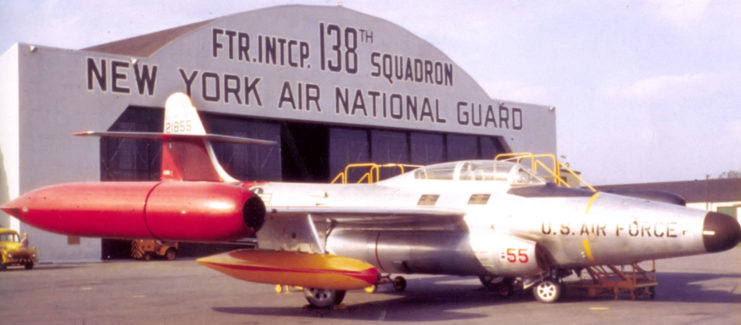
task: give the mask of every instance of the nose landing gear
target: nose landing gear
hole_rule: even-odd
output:
[[[557,301],[563,292],[564,288],[560,281],[550,278],[542,280],[533,287],[533,294],[536,300],[545,303],[552,303]]]
[[[562,279],[570,275],[574,271],[569,269],[552,269],[540,275],[523,279],[523,291],[532,288],[534,298],[538,301],[544,303],[554,303],[563,295],[565,288]]]

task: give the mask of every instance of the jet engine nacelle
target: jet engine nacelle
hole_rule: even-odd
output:
[[[526,276],[536,274],[540,272],[542,268],[539,261],[543,259],[543,254],[535,242],[507,235],[502,235],[482,234],[478,236],[471,234],[471,243],[475,254],[481,264],[489,273],[501,276]]]
[[[369,262],[383,272],[390,273],[411,273],[473,275],[479,275],[487,273],[479,263],[471,250],[467,234],[459,231],[374,231],[334,229],[327,239],[327,249],[334,254],[350,257]]]
[[[192,240],[229,240],[241,238],[254,234],[262,226],[265,216],[265,206],[259,197],[244,187],[221,183],[201,182],[192,183],[186,182],[164,182],[153,188],[147,199],[144,213],[147,226],[153,237],[167,239]]]
[[[106,182],[102,183],[74,183],[46,187],[27,193],[5,205],[3,209],[27,223],[39,228],[69,235],[114,238],[152,238],[191,241],[221,241],[237,239],[251,235],[259,229],[264,221],[265,207],[260,198],[244,187],[223,183],[199,182]]]

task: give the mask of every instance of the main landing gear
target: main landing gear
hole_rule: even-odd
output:
[[[304,293],[305,297],[311,306],[315,308],[329,308],[340,304],[343,300],[347,291],[341,290],[320,289],[312,288],[305,288]]]
[[[305,297],[312,308],[331,308],[337,305],[341,304],[346,294],[346,291],[342,290],[321,289],[313,288],[305,288],[303,289]],[[374,293],[377,289],[378,285],[386,283],[392,284],[395,292],[402,292],[406,289],[407,283],[406,279],[401,276],[391,277],[389,274],[380,278],[377,284],[365,288],[365,291],[369,293]],[[276,285],[276,292],[281,292],[284,290],[282,285]]]
[[[498,293],[502,297],[508,297],[513,294],[514,288],[515,278],[510,277],[506,277],[491,275],[483,275],[478,277],[484,286],[488,290]]]

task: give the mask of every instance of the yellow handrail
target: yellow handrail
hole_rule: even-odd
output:
[[[565,170],[592,191],[597,190],[565,164],[559,162],[553,154],[535,154],[527,152],[519,152],[517,153],[504,153],[496,155],[494,160],[513,161],[520,163],[525,159],[530,159],[530,169],[536,172],[541,168],[550,175],[549,177],[554,179],[554,183],[558,186],[572,187],[561,177],[561,171]],[[402,175],[406,172],[405,168],[410,168],[412,169],[421,167],[421,165],[412,164],[394,163],[379,164],[373,163],[353,163],[346,166],[344,171],[335,176],[331,182],[333,184],[340,180],[342,184],[347,184],[348,180],[349,170],[353,168],[369,167],[369,171],[363,174],[357,183],[361,183],[366,181],[370,184],[380,181],[380,168],[399,168]],[[540,160],[542,157],[551,160],[553,164],[552,168]]]
[[[574,171],[564,164],[561,164],[561,168],[565,169],[566,170],[580,181],[580,183],[582,183],[586,185],[591,191],[596,192],[597,190],[587,182]]]
[[[361,183],[366,181],[370,184],[380,181],[380,168],[399,168],[402,175],[406,172],[405,168],[417,168],[422,166],[420,165],[411,164],[393,163],[380,164],[372,163],[353,163],[346,166],[343,172],[340,172],[330,183],[336,183],[339,179],[342,184],[347,184],[348,180],[349,170],[353,168],[369,167],[369,171],[361,176],[357,183]]]
[[[340,172],[330,183],[330,184],[334,184],[338,179],[341,179],[341,183],[344,184],[346,183],[346,176],[344,172]]]
[[[366,173],[355,183],[359,184],[364,182],[363,181],[367,179],[369,184],[372,184],[373,180],[372,182],[371,172],[370,171]]]
[[[370,171],[371,177],[375,171],[375,182],[381,181],[380,180],[380,169],[383,168],[393,168],[395,167],[400,169],[400,174],[404,174],[405,172],[405,167],[418,168],[422,166],[420,165],[407,164],[397,163],[388,163],[384,164],[376,164],[372,166]]]
[[[596,189],[587,182],[574,171],[564,164],[558,161],[554,154],[535,154],[527,152],[520,152],[516,153],[505,153],[499,154],[494,158],[495,160],[514,161],[520,164],[522,160],[529,159],[531,160],[531,169],[536,172],[538,171],[538,166],[540,166],[554,179],[554,183],[558,186],[562,186],[571,187],[561,176],[561,170],[564,170],[573,176],[591,190],[596,192]],[[553,169],[549,168],[546,164],[539,160],[541,158],[550,159],[553,163]]]

